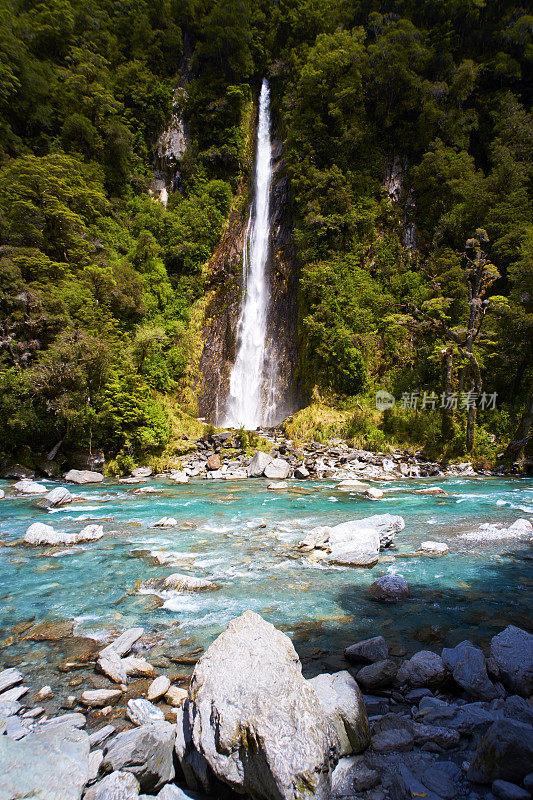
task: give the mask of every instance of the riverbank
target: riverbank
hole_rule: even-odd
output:
[[[526,479],[489,477],[471,474],[401,477],[402,453],[390,474],[383,463],[348,459],[342,443],[328,451],[330,478],[267,477],[232,479],[232,441],[206,442],[177,473],[148,477],[146,468],[125,480],[92,476],[93,484],[38,479],[36,487],[3,481],[4,498],[0,503],[0,665],[21,671],[28,690],[19,696],[9,729],[22,734],[41,717],[84,713],[86,731],[112,724],[118,732],[134,726],[127,714],[128,700],[147,699],[152,680],[166,675],[179,701],[187,691],[196,663],[231,621],[250,608],[284,632],[294,644],[306,678],[348,670],[357,678],[362,665],[347,661],[343,651],[355,642],[377,634],[385,636],[388,655],[376,688],[359,676],[371,717],[396,713],[419,725],[412,703],[395,677],[403,662],[420,650],[441,653],[467,639],[489,656],[491,640],[510,624],[525,630],[529,624],[532,561],[530,555],[533,483]],[[134,645],[123,684],[115,684],[97,665],[101,649],[131,626],[145,629]],[[425,765],[428,750],[414,740],[413,749],[385,754],[365,750],[364,769],[378,771],[382,782],[369,792],[382,792],[396,758],[420,781],[417,764]],[[279,441],[276,453],[255,457],[263,471],[280,460],[297,471],[296,456]],[[402,575],[408,587],[398,603],[384,603],[374,587],[397,582]],[[33,544],[23,541],[29,528],[37,524],[54,530],[60,544]],[[115,690],[114,700],[101,708],[82,704],[84,691]],[[468,697],[451,688],[449,683],[429,687],[432,696],[460,705]],[[374,531],[362,552],[350,546],[371,526]],[[163,696],[155,702],[167,720],[176,712]],[[228,469],[207,469],[207,461],[217,455]],[[457,751],[465,761],[472,742],[466,737]],[[379,478],[348,469],[356,461]],[[497,695],[484,710],[493,713],[504,696]],[[186,474],[202,465],[211,478]],[[468,797],[463,769],[458,797]],[[364,484],[383,495],[372,500]],[[37,695],[43,686],[50,686],[50,697]],[[338,548],[348,534],[350,549]],[[316,451],[314,469],[325,454]],[[254,461],[248,454],[239,469]],[[83,471],[69,477],[84,481]],[[382,756],[389,767],[379,766]]]
[[[162,800],[226,796],[228,786],[240,793],[250,791],[260,800],[317,798],[381,800],[417,796],[439,800],[491,798],[528,800],[533,783],[530,771],[533,755],[533,710],[527,699],[533,690],[533,636],[511,625],[492,638],[487,654],[467,640],[453,648],[422,650],[405,659],[406,648],[391,645],[381,635],[349,645],[327,672],[306,680],[289,638],[249,611],[234,621],[196,663],[190,685],[158,669],[140,628],[129,629],[105,647],[93,650],[91,666],[96,665],[89,687],[77,684],[58,715],[50,685],[31,693],[22,671],[12,667],[0,673],[0,750],[4,767],[0,782],[1,800],[52,794],[55,800],[102,800],[120,796],[123,800],[156,794]],[[258,737],[264,753],[258,752],[252,737]]]

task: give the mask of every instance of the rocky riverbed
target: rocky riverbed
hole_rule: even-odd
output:
[[[53,691],[47,685],[32,693],[19,669],[9,668],[0,673],[0,800],[35,798],[106,800],[156,796],[161,800],[240,796],[266,800],[343,799],[397,800],[401,798],[529,800],[533,786],[533,706],[533,636],[512,625],[493,637],[486,653],[468,640],[452,648],[421,650],[406,658],[380,635],[354,643],[338,655],[338,669],[305,678],[291,639],[253,612],[247,612],[230,623],[197,662],[187,689],[152,664],[142,628],[131,628],[94,654],[95,683],[72,691],[65,713],[50,713]]]
[[[411,798],[528,798],[531,747],[532,637],[526,632],[530,605],[532,482],[476,475],[471,465],[431,465],[404,453],[382,456],[352,451],[344,443],[310,446],[304,455],[284,440],[273,440],[271,451],[245,455],[229,437],[209,438],[163,476],[143,466],[124,479],[106,479],[95,465],[68,465],[59,484],[44,475],[18,474],[3,482],[0,519],[0,755],[9,766],[0,779],[0,798],[123,798],[158,795],[162,798],[248,796],[255,798],[361,797],[376,800]]]

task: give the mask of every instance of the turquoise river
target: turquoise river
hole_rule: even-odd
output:
[[[528,628],[533,570],[530,535],[509,536],[504,529],[519,518],[533,519],[533,481],[524,479],[452,478],[438,480],[447,496],[416,495],[413,490],[437,484],[428,480],[374,483],[385,491],[384,499],[375,503],[335,489],[334,481],[289,482],[288,491],[267,491],[267,481],[220,482],[198,481],[178,486],[167,480],[149,480],[156,493],[134,494],[138,487],[108,480],[97,486],[69,487],[77,499],[72,504],[51,512],[38,507],[38,498],[16,495],[8,481],[0,482],[7,495],[0,505],[0,663],[4,653],[12,664],[30,645],[9,638],[14,626],[32,618],[74,620],[74,634],[108,640],[111,634],[133,625],[142,625],[154,644],[186,650],[205,647],[232,619],[246,609],[253,609],[290,635],[304,659],[335,652],[355,640],[380,633],[410,650],[455,643],[467,637],[481,644],[510,622]],[[373,569],[329,567],[312,563],[294,547],[311,528],[387,512],[403,515],[406,526]],[[28,526],[37,520],[72,533],[93,521],[104,526],[105,536],[98,541],[63,549],[25,546],[20,542]],[[219,585],[216,591],[155,596],[138,592],[139,582],[177,572],[207,578]],[[382,605],[369,599],[368,585],[385,572],[403,573],[410,585],[411,599],[397,605]],[[426,539],[446,543],[450,553],[438,559],[416,552]],[[178,525],[170,530],[152,527],[163,515],[176,518]],[[33,645],[32,659],[46,659],[46,653]],[[486,522],[498,528],[482,528]]]

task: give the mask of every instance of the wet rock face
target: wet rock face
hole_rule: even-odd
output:
[[[214,294],[206,309],[206,321],[203,332],[204,347],[200,361],[201,380],[198,389],[199,414],[214,424],[222,414],[229,389],[230,374],[236,355],[236,331],[240,313],[243,285],[242,262],[249,208],[249,201],[242,210],[234,212],[230,217],[228,227],[211,261],[209,283]],[[295,251],[292,234],[292,221],[289,209],[290,196],[288,179],[283,173],[282,144],[278,139],[272,142],[273,170],[270,204],[270,219],[271,225],[269,255],[267,268],[270,285],[270,306],[268,314],[267,347],[270,359],[278,365],[281,395],[286,398],[285,406],[279,409],[280,420],[297,409],[293,380],[296,362],[297,282]]]

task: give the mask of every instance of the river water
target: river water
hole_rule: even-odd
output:
[[[494,523],[503,529],[519,518],[533,519],[533,481],[453,478],[438,481],[448,496],[417,495],[414,489],[434,485],[430,480],[375,483],[386,491],[384,499],[373,503],[336,489],[334,481],[290,482],[288,491],[267,491],[267,481],[259,479],[236,483],[203,481],[178,486],[167,480],[149,480],[155,494],[134,494],[137,487],[110,481],[98,486],[69,487],[80,499],[54,512],[39,509],[35,498],[17,495],[5,481],[6,498],[0,502],[0,642],[12,658],[23,645],[9,639],[13,626],[29,619],[74,619],[76,635],[105,639],[131,625],[143,625],[153,642],[184,647],[206,647],[234,617],[251,608],[291,635],[300,652],[335,651],[358,639],[381,633],[413,650],[422,644],[453,644],[467,637],[481,643],[511,622],[527,628],[533,570],[530,538],[480,529],[482,523]],[[329,567],[310,563],[294,546],[313,527],[388,512],[404,516],[406,526],[373,569]],[[66,549],[23,546],[21,539],[28,526],[35,521],[46,522],[61,531],[75,532],[93,520],[103,525],[105,536],[98,541]],[[138,592],[139,582],[175,572],[206,578],[218,584],[215,592],[171,594],[159,598]],[[381,605],[368,598],[369,583],[388,571],[404,574],[411,588],[411,599],[397,605]],[[438,559],[415,552],[425,539],[448,543],[450,553]],[[167,530],[152,527],[163,516],[173,516],[179,524]]]

